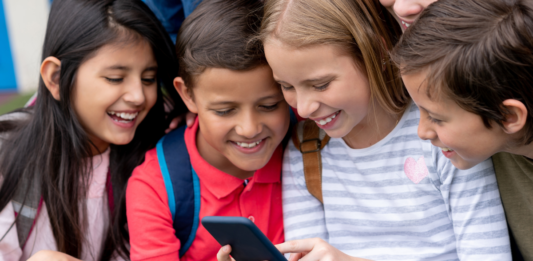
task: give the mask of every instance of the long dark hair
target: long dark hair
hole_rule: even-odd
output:
[[[114,255],[118,254],[128,259],[129,252],[125,244],[129,239],[126,226],[125,193],[126,183],[134,168],[144,160],[144,153],[155,145],[158,139],[162,137],[170,119],[174,117],[174,112],[184,110],[184,105],[174,89],[172,82],[178,71],[174,47],[169,37],[157,19],[144,3],[139,0],[55,0],[52,5],[48,22],[42,57],[54,56],[61,61],[59,80],[60,100],[55,100],[47,89],[42,78],[39,83],[38,96],[34,107],[25,110],[30,116],[25,120],[0,122],[0,131],[7,132],[8,138],[3,142],[0,154],[0,172],[3,176],[3,184],[0,190],[0,209],[4,209],[20,188],[23,180],[41,180],[40,191],[46,205],[58,250],[78,258],[82,255],[82,244],[84,240],[85,214],[85,202],[91,171],[90,161],[92,144],[77,118],[71,103],[71,94],[79,66],[104,45],[120,41],[124,34],[137,34],[151,45],[158,67],[157,77],[159,84],[157,101],[144,120],[138,127],[132,141],[126,145],[111,145],[110,160],[110,169],[115,209],[111,214],[111,223],[106,232],[99,260],[108,260]]]

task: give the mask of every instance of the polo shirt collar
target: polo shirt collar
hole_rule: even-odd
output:
[[[219,199],[228,196],[238,188],[243,185],[244,180],[237,178],[214,167],[205,161],[200,155],[196,143],[196,139],[199,127],[199,122],[197,117],[194,124],[192,127],[186,129],[184,135],[185,141],[192,165],[203,185]],[[281,145],[276,148],[276,149],[268,163],[262,168],[256,171],[250,181],[252,183],[273,183],[280,182],[281,180],[282,153],[283,153]]]

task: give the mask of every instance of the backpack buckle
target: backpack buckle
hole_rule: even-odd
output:
[[[311,139],[303,140],[300,144],[300,151],[302,154],[311,153],[315,152],[320,151],[321,144],[321,140],[317,138],[313,138],[315,139]],[[313,142],[311,141],[316,141],[316,143],[317,149],[314,150],[304,151],[302,147],[306,142]]]

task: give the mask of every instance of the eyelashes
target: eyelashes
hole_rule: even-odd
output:
[[[326,90],[329,86],[331,82],[327,82],[327,83],[320,86],[313,86],[313,88],[317,91],[322,91]],[[284,86],[280,84],[281,87],[283,91],[290,91],[294,89],[294,87],[292,86]]]
[[[276,103],[271,105],[260,105],[259,108],[260,108],[265,112],[270,112],[276,110],[279,106],[280,101]],[[216,115],[221,116],[226,116],[233,112],[235,109],[231,108],[233,109],[221,110],[213,110]]]
[[[431,123],[440,124],[442,123],[442,120],[439,120],[432,117],[428,115],[427,117],[430,121]]]

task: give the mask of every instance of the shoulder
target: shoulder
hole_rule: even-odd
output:
[[[8,202],[6,206],[0,213],[0,230],[2,234],[3,240],[0,240],[0,260],[18,260],[22,257],[22,252],[19,245],[19,241],[17,233],[17,228],[15,223],[15,216],[13,207],[11,202]]]
[[[146,152],[145,157],[145,161],[140,165],[135,168],[132,177],[140,177],[144,176],[148,174],[153,175],[159,174],[160,176],[159,164],[157,156],[157,150],[154,148]],[[154,170],[158,170],[159,173],[154,173]]]
[[[29,112],[22,111],[19,111],[10,113],[0,115],[0,121],[13,121],[26,120],[30,119],[31,115],[31,113]]]
[[[492,156],[493,163],[495,168],[496,172],[500,171],[524,171],[529,173],[533,173],[533,161],[529,160],[524,156],[512,154],[504,152],[500,152]]]
[[[135,168],[128,182],[127,191],[128,198],[131,195],[136,194],[148,188],[151,188],[155,191],[162,190],[164,193],[165,188],[157,156],[157,152],[155,148],[148,151],[145,156],[145,161],[140,165]],[[130,192],[135,191],[135,194]]]
[[[516,191],[516,187],[524,188],[528,186],[531,187],[533,186],[533,162],[524,156],[511,154],[509,153],[501,152],[492,156],[493,163],[495,172],[498,179],[500,190],[505,187],[511,190]]]

